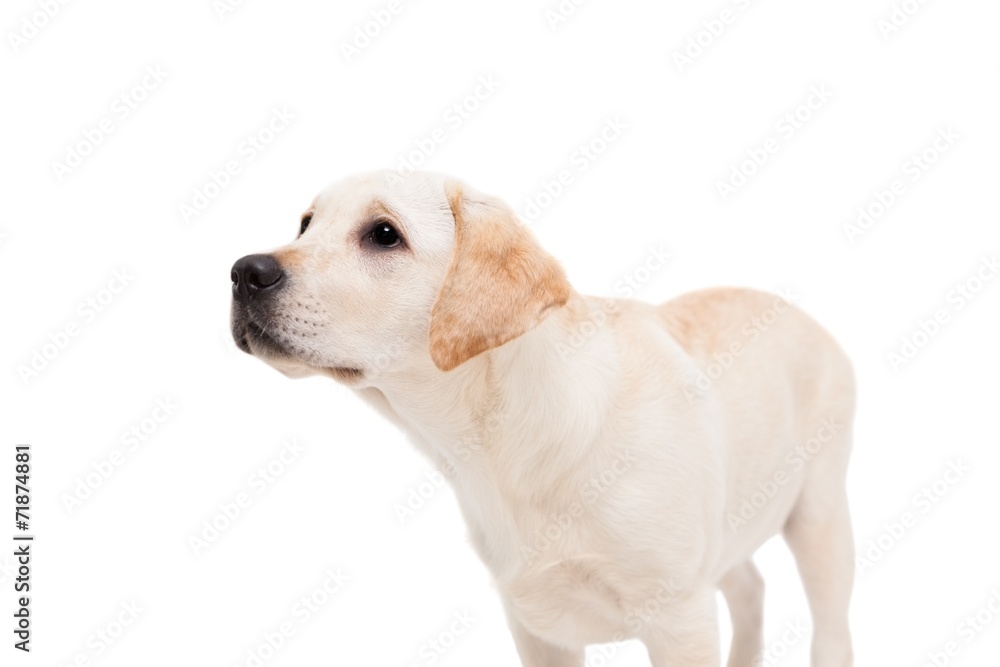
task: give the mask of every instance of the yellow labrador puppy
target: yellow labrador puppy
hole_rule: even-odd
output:
[[[720,664],[714,591],[724,592],[735,629],[728,665],[749,667],[762,652],[762,580],[750,557],[763,542],[782,532],[795,557],[813,615],[812,666],[846,667],[853,663],[847,613],[853,578],[853,544],[845,487],[854,403],[853,370],[841,349],[817,323],[781,297],[745,289],[713,289],[688,294],[662,305],[584,296],[574,291],[559,264],[539,245],[506,204],[445,176],[421,172],[403,178],[387,171],[344,180],[321,193],[302,216],[298,238],[273,252],[243,257],[233,267],[232,331],[238,346],[292,377],[321,373],[345,384],[401,428],[450,479],[477,551],[494,576],[523,665],[530,667],[582,667],[585,645],[639,637],[646,645],[654,667],[706,667]]]

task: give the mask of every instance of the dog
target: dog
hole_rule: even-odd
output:
[[[762,653],[763,580],[751,556],[767,540],[781,532],[795,559],[809,602],[813,622],[812,667],[849,667],[853,662],[848,614],[854,571],[854,548],[845,486],[855,401],[852,365],[833,338],[787,298],[748,289],[716,288],[685,294],[657,307],[634,300],[587,297],[573,291],[562,268],[502,201],[443,174],[377,172],[343,180],[320,193],[302,216],[296,240],[271,252],[243,257],[232,266],[232,333],[238,346],[290,377],[324,375],[346,385],[404,432],[451,481],[475,550],[491,571],[524,667],[582,667],[586,645],[637,638],[645,644],[653,667],[713,667],[721,661],[714,591],[722,590],[734,625],[729,667],[749,667]]]

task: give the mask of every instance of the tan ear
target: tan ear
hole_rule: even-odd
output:
[[[455,222],[455,245],[449,269],[431,313],[430,328],[430,350],[433,361],[441,370],[449,371],[476,355],[505,343],[523,334],[541,322],[549,309],[565,304],[570,295],[570,286],[559,264],[545,252],[512,211],[498,199],[464,191],[458,183],[448,182],[446,192]]]

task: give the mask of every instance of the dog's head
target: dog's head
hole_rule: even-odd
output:
[[[401,177],[388,171],[340,181],[320,194],[303,214],[295,241],[269,253],[249,255],[235,262],[230,275],[233,283],[232,332],[238,346],[293,378],[322,373],[356,386],[373,382],[379,375],[423,365],[449,371],[473,357],[516,338],[537,325],[551,308],[565,304],[571,290],[560,266],[538,244],[505,204],[444,176],[424,172]]]

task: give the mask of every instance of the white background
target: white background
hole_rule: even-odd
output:
[[[841,341],[856,365],[861,393],[849,490],[859,550],[880,557],[859,575],[852,612],[858,665],[921,665],[953,639],[959,651],[947,664],[983,666],[1000,656],[1000,613],[969,639],[958,626],[1000,592],[996,421],[1000,280],[987,281],[960,309],[956,293],[1000,247],[997,196],[1000,4],[987,1],[905,3],[910,14],[895,14],[891,1],[718,0],[674,3],[590,1],[558,23],[546,14],[557,2],[462,3],[457,0],[407,1],[361,52],[347,58],[343,49],[387,3],[245,2],[228,12],[207,0],[155,4],[102,0],[57,5],[49,19],[33,0],[11,0],[3,8],[0,238],[3,325],[0,442],[4,516],[12,512],[13,444],[33,443],[33,652],[12,650],[12,547],[0,550],[2,665],[253,665],[248,655],[287,620],[296,631],[265,665],[430,665],[426,642],[447,633],[455,613],[470,612],[474,623],[434,665],[514,665],[518,662],[487,573],[471,552],[451,492],[440,489],[406,522],[395,511],[430,469],[399,433],[328,379],[291,381],[235,349],[228,335],[229,267],[238,257],[288,242],[311,196],[333,179],[375,167],[397,167],[440,127],[447,139],[416,160],[505,198],[523,215],[560,171],[569,170],[573,182],[529,223],[581,292],[608,295],[662,246],[673,256],[635,295],[651,302],[715,283],[788,290]],[[784,665],[807,665],[807,640],[783,635],[786,622],[809,623],[804,597],[785,545],[774,540],[756,558],[768,582],[766,641]],[[197,556],[189,541],[243,491],[253,502]],[[906,190],[853,243],[844,229],[897,178]],[[350,579],[304,625],[292,607],[338,569]],[[278,455],[286,438],[305,448],[259,496],[248,478]],[[948,319],[908,362],[894,368],[889,358],[940,308]],[[724,201],[717,186],[770,139],[778,149]],[[627,126],[583,172],[576,154],[611,118]],[[591,654],[590,665],[648,665],[642,647],[631,644]],[[181,214],[232,159],[240,169],[196,216]],[[67,508],[67,500],[118,449],[120,465],[87,498]],[[951,461],[969,468],[926,506],[914,497],[944,477]],[[143,611],[109,646],[97,639],[99,629],[115,633],[121,605],[136,602]],[[449,109],[475,95],[481,76],[499,82],[458,124]],[[180,406],[160,424],[149,420],[159,398]],[[279,133],[264,131],[277,108],[295,116]],[[151,431],[133,452],[121,438],[132,427]],[[914,179],[912,158],[926,151],[934,161]],[[885,531],[907,513],[917,522],[893,537]],[[957,136],[943,153],[932,148],[940,129]],[[122,269],[131,279],[119,293],[103,292]],[[58,166],[75,150],[88,153],[68,174]],[[790,137],[781,122],[797,110],[801,121]],[[706,45],[679,65],[690,39]],[[268,142],[249,159],[249,135]],[[112,132],[87,145],[104,118]],[[104,299],[101,313],[89,314],[86,299]],[[822,87],[830,98],[801,108]],[[0,530],[5,545],[14,531],[12,518]]]

